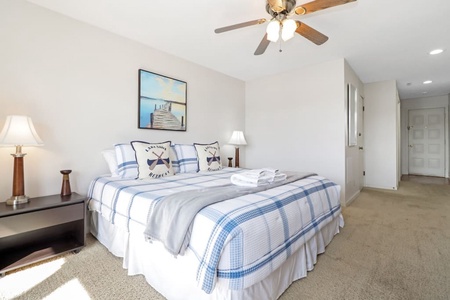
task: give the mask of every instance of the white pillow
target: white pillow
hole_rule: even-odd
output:
[[[118,173],[120,177],[125,178],[137,178],[138,174],[138,164],[137,164],[134,150],[130,144],[115,144],[115,152],[116,156]]]
[[[178,159],[176,154],[174,145],[171,146],[170,154],[170,158],[172,163],[172,167],[174,174],[176,174],[180,173],[180,167]]]
[[[198,172],[198,161],[197,152],[193,144],[178,144],[174,145],[175,154],[176,154],[180,171],[179,173]]]
[[[106,149],[108,150],[104,150],[101,152],[107,164],[111,174],[111,177],[118,177],[119,175],[118,171],[118,167],[115,150],[113,149]]]
[[[161,143],[150,143],[139,141],[132,141],[131,144],[135,152],[136,159],[138,166],[138,179],[151,178],[160,178],[166,176],[170,176],[174,174],[170,157],[171,143],[170,141],[165,142]]]
[[[220,156],[220,151],[219,142],[208,144],[202,144],[194,143],[197,153],[198,157],[198,161],[199,171],[214,171],[221,170],[222,166]]]

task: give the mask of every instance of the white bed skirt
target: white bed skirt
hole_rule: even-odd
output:
[[[312,270],[317,260],[317,255],[324,252],[325,248],[339,231],[339,227],[343,225],[343,219],[341,215],[328,224],[285,262],[262,281],[242,290],[230,290],[227,285],[218,280],[212,293],[207,295],[196,283],[197,261],[194,253],[189,248],[183,256],[174,257],[165,250],[162,244],[158,242],[150,243],[146,242],[142,233],[129,233],[115,226],[95,212],[90,212],[90,231],[114,255],[123,258],[123,267],[128,270],[128,275],[143,274],[150,285],[166,298],[172,300],[181,299],[179,300],[193,299],[197,300],[226,299],[242,300],[246,299],[270,300],[277,299],[289,286],[292,282],[306,276],[308,271]]]

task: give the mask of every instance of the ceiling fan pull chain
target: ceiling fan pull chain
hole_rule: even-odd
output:
[[[281,47],[282,47],[281,40],[280,38],[279,43],[279,52],[281,53],[283,51]]]

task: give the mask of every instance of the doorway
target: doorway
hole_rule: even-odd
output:
[[[430,176],[445,177],[445,108],[433,108],[431,109],[414,109],[408,111],[408,154],[409,175],[423,175]]]

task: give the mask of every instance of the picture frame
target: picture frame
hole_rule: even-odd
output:
[[[187,126],[187,83],[183,81],[155,73],[141,69],[139,69],[139,93],[138,116],[138,129],[145,129],[168,130],[177,131],[186,131]]]

